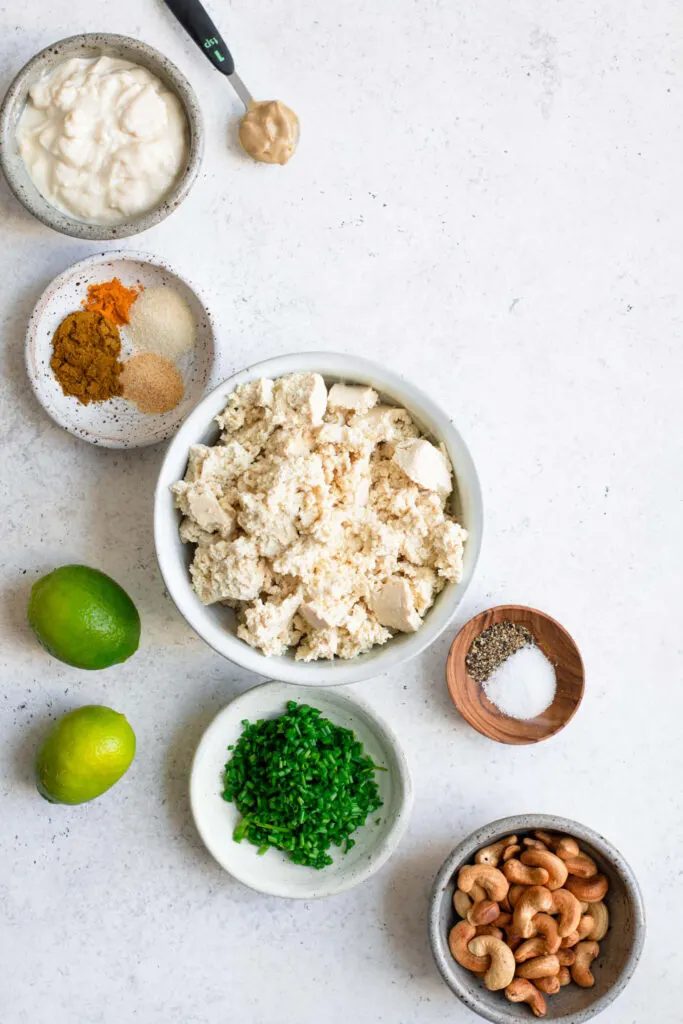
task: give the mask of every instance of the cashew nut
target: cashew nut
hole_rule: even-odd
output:
[[[486,891],[482,886],[477,883],[475,883],[468,894],[471,898],[473,902],[482,902],[488,898]]]
[[[558,924],[558,931],[561,938],[565,938],[577,930],[581,916],[581,907],[577,898],[566,889],[559,889],[552,893],[552,906],[551,913],[560,917]]]
[[[516,965],[513,954],[505,942],[492,936],[481,936],[472,939],[468,944],[468,950],[475,957],[490,956],[490,966],[484,975],[484,983],[490,991],[496,991],[506,988],[513,980],[515,973]]]
[[[589,879],[584,879],[573,876],[569,877],[565,884],[565,888],[573,894],[578,900],[591,904],[602,901],[608,890],[609,884],[607,879],[603,874],[599,874]]]
[[[521,884],[512,884],[507,897],[510,904],[513,910],[525,890],[525,886]]]
[[[506,998],[511,1002],[516,1003],[527,1003],[536,1017],[543,1017],[546,1013],[546,1002],[541,992],[530,982],[521,978],[516,978],[508,986],[505,991]]]
[[[526,867],[520,860],[515,859],[511,859],[503,864],[503,872],[505,876],[510,883],[523,885],[546,885],[549,880],[549,873],[543,868]]]
[[[501,928],[507,927],[511,923],[512,919],[512,914],[507,912],[501,912],[496,920],[496,925]]]
[[[529,849],[520,856],[521,863],[528,866],[534,866],[546,870],[549,876],[546,886],[552,891],[562,888],[568,878],[568,871],[566,865],[559,857],[547,850]]]
[[[570,971],[568,967],[561,967],[558,976],[560,987],[564,987],[570,984],[571,980],[571,975]]]
[[[553,849],[558,838],[543,830],[538,829],[534,831],[534,836],[549,848]]]
[[[535,982],[536,987],[545,994],[550,995],[556,994],[560,989],[559,975],[538,978]]]
[[[533,938],[523,941],[519,947],[514,951],[514,956],[517,963],[522,963],[530,959],[545,955],[547,952],[545,941],[542,937],[533,937]]]
[[[522,848],[519,844],[514,844],[507,847],[503,854],[503,862],[508,861],[511,857],[515,857],[521,852]]]
[[[577,929],[561,940],[561,949],[568,949],[573,947],[577,945],[580,940],[581,942],[581,937]]]
[[[528,980],[557,975],[560,969],[560,964],[557,955],[553,954],[548,954],[527,961],[517,966],[517,975]]]
[[[541,841],[540,839],[528,838],[524,838],[523,841],[525,847],[538,849],[545,850],[549,849],[545,842]]]
[[[524,890],[514,908],[513,921],[513,927],[516,933],[523,938],[531,938],[534,933],[533,917],[540,912],[549,912],[553,906],[553,895],[547,888],[539,886],[533,886]]]
[[[453,895],[453,903],[456,913],[462,918],[466,918],[470,909],[473,905],[470,897],[459,889],[456,889]]]
[[[574,965],[571,968],[571,976],[575,983],[581,987],[588,988],[594,986],[595,980],[590,968],[591,963],[599,954],[599,945],[595,940],[579,942],[575,950],[576,957]]]
[[[595,938],[592,934],[594,927],[594,920],[590,915],[586,914],[581,917],[577,931],[580,940],[584,940],[588,938]]]
[[[468,944],[475,936],[477,928],[466,921],[461,921],[451,929],[448,940],[450,952],[456,961],[463,967],[475,973],[482,974],[490,967],[490,959],[487,955],[479,957],[472,955],[468,948]]]
[[[576,955],[573,949],[560,949],[557,954],[558,960],[561,967],[571,967],[575,961]]]
[[[578,843],[573,838],[567,837],[561,837],[555,844],[553,848],[557,856],[564,860],[569,857],[574,857],[579,856],[581,852]]]
[[[517,836],[513,835],[501,840],[486,847],[479,851],[475,857],[475,863],[480,864],[486,864],[496,868],[507,847],[511,846],[517,842]]]
[[[586,854],[582,852],[576,856],[562,858],[567,867],[569,874],[586,879],[595,877],[598,873],[598,867],[594,860]]]
[[[605,904],[601,902],[588,905],[585,915],[591,918],[593,922],[593,926],[590,932],[583,937],[599,942],[603,939],[609,927],[609,913]]]
[[[504,937],[504,933],[502,929],[491,924],[476,926],[476,936],[485,935],[491,935],[502,940]]]
[[[467,920],[472,924],[476,926],[484,925],[493,923],[500,915],[499,907],[497,903],[489,900],[473,904],[467,914]]]
[[[504,874],[495,867],[484,864],[467,865],[461,869],[458,876],[458,887],[466,893],[470,894],[474,885],[480,885],[485,891],[490,901],[499,902],[508,894],[509,884]]]
[[[558,929],[558,925],[554,918],[545,913],[538,913],[532,920],[532,924],[536,934],[540,935],[544,938],[546,947],[545,952],[550,953],[555,953],[560,947],[561,941]]]

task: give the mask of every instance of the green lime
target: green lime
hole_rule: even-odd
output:
[[[100,796],[114,785],[127,771],[135,756],[136,742],[135,735],[124,715],[104,706],[88,705],[65,714],[54,726],[39,750],[36,761],[36,780],[39,794],[52,803],[80,804]]]
[[[68,664],[84,669],[101,669],[125,661],[138,649],[141,627],[138,611],[127,593],[113,579],[99,571],[82,565],[68,565],[57,569],[37,581],[32,589],[28,607],[28,620],[41,644],[55,657]]]

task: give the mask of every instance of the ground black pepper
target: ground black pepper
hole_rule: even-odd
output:
[[[477,636],[473,642],[466,657],[466,667],[471,677],[478,683],[484,683],[504,661],[521,648],[535,644],[534,637],[528,629],[510,621],[504,620],[489,627]]]

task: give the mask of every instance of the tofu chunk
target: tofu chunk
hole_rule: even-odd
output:
[[[423,437],[414,440],[403,442],[397,445],[393,456],[393,460],[413,482],[424,489],[436,492],[440,497],[445,498],[452,490],[451,470],[445,457],[441,451]]]
[[[413,595],[407,580],[397,577],[391,577],[380,589],[372,595],[370,601],[371,607],[379,623],[387,628],[402,632],[415,632],[421,625],[422,621],[416,610]]]
[[[330,390],[328,398],[328,405],[330,409],[339,408],[361,414],[366,413],[375,406],[378,400],[378,394],[372,388],[364,386],[335,383]]]

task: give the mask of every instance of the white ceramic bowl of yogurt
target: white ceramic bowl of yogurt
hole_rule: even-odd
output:
[[[356,682],[388,672],[426,649],[451,622],[474,573],[481,545],[483,522],[481,491],[474,463],[464,442],[447,413],[410,381],[369,360],[337,353],[307,352],[270,359],[253,365],[227,379],[198,404],[171,441],[159,475],[155,497],[154,517],[155,543],[158,561],[169,595],[194,631],[220,654],[250,671],[281,681],[310,686],[329,686]],[[369,385],[379,393],[381,402],[405,408],[427,437],[444,443],[454,471],[455,485],[449,509],[467,531],[461,580],[444,586],[417,632],[397,634],[387,643],[348,660],[338,659],[309,662],[297,661],[292,654],[268,657],[238,638],[235,614],[221,604],[203,605],[193,590],[189,570],[194,546],[182,543],[179,534],[180,516],[169,487],[185,475],[190,445],[215,443],[220,433],[214,419],[224,409],[229,395],[238,385],[262,378],[278,378],[297,372],[320,373],[328,386],[336,382]]]
[[[198,175],[203,147],[203,122],[198,100],[187,79],[167,58],[143,42],[121,35],[97,33],[68,37],[42,50],[21,69],[8,89],[0,108],[0,165],[15,196],[39,221],[64,234],[92,240],[117,239],[141,233],[161,221],[182,203]],[[60,86],[59,74],[68,62],[93,63],[100,58],[111,59],[116,65],[131,64],[148,88],[133,101],[128,98],[136,90],[114,80],[123,68],[108,68],[109,83],[100,90],[94,78],[77,86],[72,81]],[[22,116],[31,100],[30,89],[43,84],[45,131],[56,136],[47,150],[37,143],[32,148],[41,157],[33,172],[20,152],[20,135],[26,134]],[[107,114],[105,121],[93,114],[92,124],[85,115],[99,104]],[[48,184],[69,175],[51,198]],[[109,200],[119,204],[102,221],[101,215]],[[169,139],[165,139],[156,121],[168,121]],[[74,198],[73,210],[62,201],[70,193]],[[178,133],[185,134],[185,146],[180,146]],[[106,193],[104,205],[100,200],[100,192]],[[106,109],[110,93],[112,110]]]

